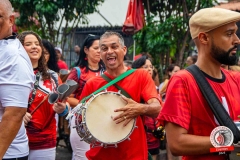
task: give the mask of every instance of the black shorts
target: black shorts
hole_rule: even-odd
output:
[[[148,149],[149,153],[152,155],[157,155],[161,152],[159,152],[159,148],[156,148],[152,149]]]
[[[7,159],[1,159],[4,160],[28,160],[28,156],[24,156],[26,157],[13,158]]]

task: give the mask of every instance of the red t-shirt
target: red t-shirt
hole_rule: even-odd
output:
[[[203,136],[209,136],[214,128],[218,126],[214,117],[213,113],[210,108],[208,104],[202,94],[193,76],[188,72],[188,71],[184,70],[177,73],[170,79],[169,84],[167,90],[166,100],[162,109],[158,117],[159,121],[160,120],[171,122],[177,124],[182,127],[188,130],[188,134]],[[226,70],[222,70],[223,74],[223,79],[215,79],[205,75],[207,78],[207,80],[210,84],[215,92],[217,96],[223,104],[225,108],[229,111],[230,116],[235,120],[239,120],[238,115],[240,115],[240,88],[238,84],[240,84],[240,78],[238,73],[238,78],[234,77],[232,73]],[[187,156],[182,157],[185,160],[222,160],[226,157],[210,154],[205,154],[207,155]]]
[[[58,60],[57,64],[59,68],[60,69],[64,69],[68,70],[68,66],[67,66],[66,62],[62,61],[63,60]]]
[[[85,85],[87,80],[93,77],[98,76],[102,73],[104,69],[101,67],[99,67],[99,70],[94,70],[88,69],[88,71],[86,71],[86,67],[82,68],[80,68],[80,78],[78,78],[77,71],[75,68],[72,69],[68,77],[68,79],[70,79],[76,81],[79,85],[79,86],[75,92],[74,93],[76,98],[79,98],[80,95],[84,86]]]
[[[41,75],[39,79],[39,84],[37,88],[35,97],[33,101],[29,107],[28,106],[27,112],[31,113],[33,112],[31,120],[26,127],[29,140],[29,145],[30,149],[34,150],[37,149],[44,149],[56,147],[56,126],[55,113],[52,107],[54,105],[52,105],[48,103],[48,99],[46,96],[54,90],[58,86],[55,83],[56,80],[59,86],[62,83],[57,73],[50,71],[52,79],[50,80],[45,80],[43,81]],[[43,101],[43,102],[34,112],[35,108]],[[42,100],[46,97],[45,101]],[[35,75],[36,73],[38,71],[35,71]],[[31,98],[32,94],[30,94]]]
[[[130,136],[131,141],[126,140],[118,144],[117,148],[112,147],[108,148],[99,147],[93,148],[91,147],[89,151],[85,154],[89,160],[147,160],[148,153],[147,150],[147,142],[144,128],[141,117],[139,115],[136,120],[136,124],[137,128],[134,130]],[[158,99],[158,95],[155,86],[154,82],[148,72],[144,70],[139,69],[133,73],[117,83],[120,86],[130,95],[132,99],[139,103],[140,103],[142,98],[146,102],[153,97]],[[95,77],[88,80],[82,92],[80,99],[89,95],[101,87],[108,83],[101,76]],[[113,86],[107,88],[108,91],[118,91],[118,89]],[[114,79],[115,77],[110,76],[106,71],[105,73],[110,79]]]

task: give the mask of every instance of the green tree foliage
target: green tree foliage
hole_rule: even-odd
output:
[[[141,31],[137,33],[133,36],[136,43],[136,53],[149,52],[153,56],[154,64],[162,71],[165,67],[169,65],[170,56],[178,65],[183,66],[185,59],[192,49],[193,43],[191,40],[188,24],[190,16],[195,13],[199,9],[213,6],[213,2],[216,4],[215,0],[148,0],[143,0],[144,6],[147,11],[146,21],[146,25]]]
[[[38,33],[44,38],[49,39],[52,43],[57,44],[61,43],[61,46],[64,46],[67,36],[71,33],[77,28],[79,24],[83,24],[87,23],[86,15],[93,13],[97,11],[96,7],[104,2],[104,0],[10,0],[15,10],[20,12],[20,17],[16,19],[16,23],[20,30],[20,31],[25,30],[32,30]],[[60,34],[63,36],[60,38]]]

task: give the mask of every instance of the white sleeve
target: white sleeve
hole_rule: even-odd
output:
[[[27,53],[26,52],[18,49],[13,48],[9,48],[9,46],[7,46],[4,51],[1,52],[0,58],[0,100],[2,107],[12,106],[21,107],[27,107],[29,95],[32,89],[35,78],[31,64],[31,62],[25,57],[30,58],[26,55]]]
[[[31,88],[21,85],[17,85],[5,84],[0,86],[0,100],[3,108],[4,107],[12,106],[17,107],[23,107],[27,108],[28,104],[28,100],[31,89]]]

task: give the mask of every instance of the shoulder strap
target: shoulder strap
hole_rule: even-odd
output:
[[[131,96],[121,87],[115,83],[116,84],[112,84],[118,89],[122,91],[120,92],[125,96],[129,98],[131,98]],[[101,77],[103,78],[108,82],[112,81],[112,79],[111,79],[104,74],[102,74]]]
[[[108,83],[102,87],[100,88],[99,89],[88,96],[86,97],[81,100],[81,103],[83,103],[93,95],[94,95],[100,92],[106,88],[116,83],[124,78],[129,75],[133,73],[136,69],[132,69],[130,70],[129,70],[123,73],[114,79],[112,80]]]
[[[36,94],[36,91],[39,85],[40,76],[40,72],[38,71],[36,74],[36,81],[34,82],[34,86],[32,91],[32,95],[28,102],[28,108],[30,106],[35,98]]]
[[[58,80],[54,75],[55,72],[50,72],[50,76],[54,81],[56,85],[57,88],[59,85]]]
[[[240,141],[240,132],[239,130],[227,112],[218,98],[202,72],[196,65],[192,65],[188,67],[187,66],[186,70],[191,73],[194,77],[202,93],[209,105],[217,120],[221,126],[225,126],[227,127],[233,132],[234,136],[234,143],[238,143],[236,142]]]
[[[77,66],[73,68],[75,68],[77,72],[78,81],[79,80],[81,73],[81,71],[79,67]]]

